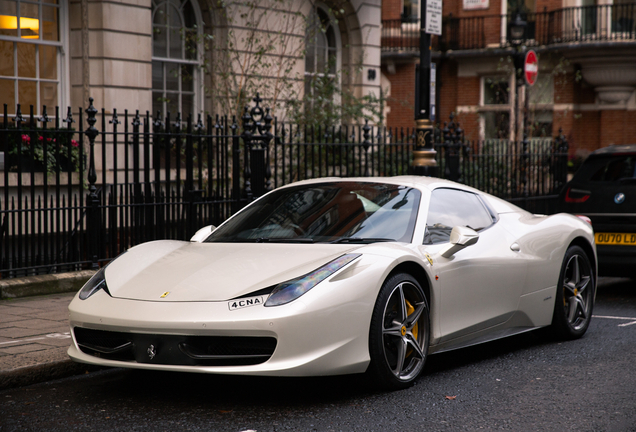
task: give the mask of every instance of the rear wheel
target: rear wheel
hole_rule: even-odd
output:
[[[368,371],[380,386],[387,389],[401,389],[409,387],[414,381],[423,369],[427,355],[430,331],[428,302],[422,289],[416,279],[408,274],[402,273],[391,276],[385,281],[376,301],[372,317],[369,339],[369,346],[371,361]]]
[[[556,335],[563,339],[575,339],[583,336],[590,324],[593,307],[595,288],[595,277],[593,268],[585,251],[580,246],[571,246],[567,251],[564,258],[557,288],[552,324],[552,329]]]

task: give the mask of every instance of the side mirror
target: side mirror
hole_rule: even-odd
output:
[[[466,247],[477,243],[479,238],[479,234],[470,228],[461,226],[456,226],[451,230],[450,240],[450,244],[447,248],[440,251],[440,255],[446,258],[448,258]]]
[[[200,229],[191,237],[190,241],[193,242],[198,242],[200,243],[204,241],[216,228],[214,225],[209,225]]]

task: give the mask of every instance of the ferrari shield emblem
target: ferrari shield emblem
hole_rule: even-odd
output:
[[[164,298],[168,296],[171,293],[167,291],[163,293],[160,297],[160,298]]]
[[[433,260],[431,256],[427,253],[425,253],[425,257],[426,257],[428,261],[431,266],[433,265]]]

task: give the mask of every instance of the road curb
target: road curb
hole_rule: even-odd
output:
[[[95,272],[94,270],[84,270],[76,272],[31,276],[12,279],[0,280],[0,300],[61,293],[78,291]]]
[[[21,387],[67,377],[96,371],[104,368],[97,366],[74,362],[70,360],[64,360],[30,366],[22,367],[8,371],[4,371],[0,372],[0,391],[12,388]]]

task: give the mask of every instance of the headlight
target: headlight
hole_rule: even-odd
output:
[[[98,272],[94,274],[91,278],[83,287],[80,291],[79,296],[80,300],[85,300],[101,289],[105,289],[108,293],[104,272],[106,267],[102,267]]]
[[[299,278],[282,283],[275,287],[264,306],[276,306],[288,303],[300,297],[319,283],[327,278],[340,269],[362,255],[359,254],[346,254],[328,263],[322,267],[310,273]]]

